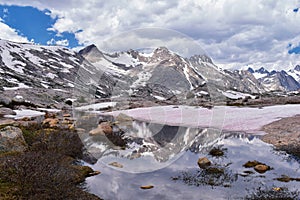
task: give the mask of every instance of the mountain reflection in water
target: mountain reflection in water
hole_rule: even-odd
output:
[[[124,131],[122,137],[126,142],[126,146],[121,147],[113,143],[109,138],[89,136],[87,131],[80,134],[87,148],[98,160],[96,164],[90,165],[94,170],[98,170],[102,173],[97,176],[91,177],[86,180],[86,189],[104,199],[193,199],[243,199],[261,189],[266,188],[274,192],[272,188],[285,188],[280,191],[296,192],[300,186],[300,182],[292,181],[285,183],[274,180],[283,175],[300,178],[300,165],[298,161],[284,152],[275,151],[272,146],[263,142],[256,136],[234,132],[222,133],[218,130],[173,126],[137,121],[133,121],[130,123],[118,124],[118,128]],[[246,161],[258,160],[268,165],[273,169],[262,174],[258,173],[252,168],[243,167]],[[197,162],[200,157],[207,157],[220,171],[213,173],[199,168]],[[223,156],[215,157],[207,153],[214,147],[225,149]],[[152,185],[155,187],[147,191],[139,188],[144,185]],[[121,164],[122,168],[111,166],[112,161]],[[90,129],[96,128],[97,120],[87,120],[95,124]]]

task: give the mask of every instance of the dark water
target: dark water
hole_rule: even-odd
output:
[[[300,179],[300,165],[298,161],[284,152],[275,151],[272,146],[263,142],[257,137],[240,133],[223,133],[217,130],[170,126],[165,125],[134,121],[124,125],[118,125],[126,132],[122,137],[127,138],[126,148],[121,148],[110,142],[107,138],[84,135],[83,139],[87,148],[99,160],[96,164],[90,165],[94,170],[98,170],[102,174],[86,179],[86,189],[104,199],[196,199],[242,199],[255,193],[259,188],[270,189],[278,187],[285,188],[291,192],[298,190],[300,186],[300,182],[292,181],[285,183],[274,180],[284,175]],[[222,169],[222,173],[210,173],[199,168],[197,162],[199,158],[206,156],[218,169]],[[242,167],[246,162],[256,160],[268,165],[273,169],[262,174],[258,173],[252,168]],[[208,153],[214,147],[221,148],[225,155],[218,157],[213,156]],[[154,185],[153,189],[146,190],[139,189],[144,185]],[[124,166],[120,168],[108,165],[112,162],[116,162]]]

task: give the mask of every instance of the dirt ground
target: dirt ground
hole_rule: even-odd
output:
[[[295,116],[281,119],[264,126],[262,130],[266,132],[267,134],[262,137],[262,140],[266,142],[274,145],[277,149],[285,151],[296,156],[300,159],[300,114]]]

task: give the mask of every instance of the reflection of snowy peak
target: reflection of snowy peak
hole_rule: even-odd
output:
[[[122,137],[126,143],[127,148],[121,150],[114,145],[108,138],[104,137],[85,136],[85,146],[89,152],[91,152],[97,159],[112,156],[127,158],[131,160],[134,159],[144,157],[155,160],[162,163],[167,162],[179,156],[183,152],[189,149],[191,151],[197,153],[211,148],[220,138],[221,134],[220,130],[194,128],[188,127],[172,126],[161,124],[151,123],[139,121],[133,121],[132,124],[127,124],[127,126],[119,126],[126,132]]]

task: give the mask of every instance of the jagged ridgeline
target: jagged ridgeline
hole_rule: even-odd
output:
[[[181,102],[191,99],[200,99],[204,101],[223,101],[227,98],[237,98],[261,94],[272,91],[292,91],[300,89],[299,78],[300,71],[298,65],[294,70],[278,72],[274,71],[270,72],[261,70],[238,70],[234,71],[224,70],[215,65],[207,55],[195,55],[189,58],[185,58],[164,47],[158,47],[149,53],[133,50],[111,54],[101,52],[95,45],[91,45],[77,52],[64,47],[54,46],[43,46],[30,44],[10,42],[5,40],[0,40],[0,89],[4,96],[13,98],[17,89],[22,97],[29,101],[47,105],[72,99],[76,99],[83,102],[92,99],[112,98],[116,99],[141,98],[145,100]]]

